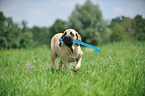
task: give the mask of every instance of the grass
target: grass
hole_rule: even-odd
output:
[[[50,54],[50,49],[45,48],[27,49],[23,49],[19,50],[15,49],[7,50],[1,50],[0,53],[0,96],[22,95],[47,96],[103,96],[101,95],[109,96],[113,96],[111,95],[118,96],[126,95],[135,96],[141,96],[145,95],[145,42],[121,42],[117,43],[111,43],[106,45],[98,46],[101,50],[98,54],[93,50],[89,48],[82,48],[83,52],[84,52],[81,69],[77,72],[69,72],[56,70],[58,71],[52,73],[51,69]],[[34,66],[34,68],[29,68],[25,65],[32,63],[30,67]],[[70,68],[72,69],[75,63],[70,63]],[[60,59],[59,57],[56,62],[58,64]]]

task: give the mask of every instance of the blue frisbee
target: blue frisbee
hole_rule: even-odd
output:
[[[100,49],[93,46],[80,41],[72,40],[73,43],[75,43],[83,45],[89,47],[93,49],[97,52],[101,51],[100,50]],[[59,42],[62,43],[63,41],[62,37],[61,39],[60,37]]]

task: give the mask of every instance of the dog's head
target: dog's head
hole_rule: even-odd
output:
[[[61,38],[62,38],[66,46],[67,45],[69,47],[71,47],[73,43],[72,40],[76,40],[81,41],[81,36],[77,33],[79,32],[77,32],[73,29],[68,29],[66,30],[65,30]]]

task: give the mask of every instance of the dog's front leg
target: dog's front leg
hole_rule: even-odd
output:
[[[78,59],[77,64],[75,67],[76,68],[73,68],[74,71],[78,71],[80,69],[81,65],[82,56]]]

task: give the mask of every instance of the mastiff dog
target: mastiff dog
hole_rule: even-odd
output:
[[[59,65],[60,70],[64,69],[63,68],[64,65],[66,69],[66,70],[70,71],[69,62],[73,62],[75,61],[77,63],[73,69],[74,71],[78,71],[79,70],[81,66],[81,62],[83,53],[79,44],[73,43],[72,40],[76,40],[80,41],[82,40],[80,35],[73,29],[68,29],[63,32],[65,33],[59,33],[54,35],[51,40],[51,57],[50,55],[51,59],[51,68],[55,70],[56,68],[55,59],[58,57],[62,58],[61,59]],[[63,40],[63,41],[61,44],[59,41],[60,38],[64,39]]]

